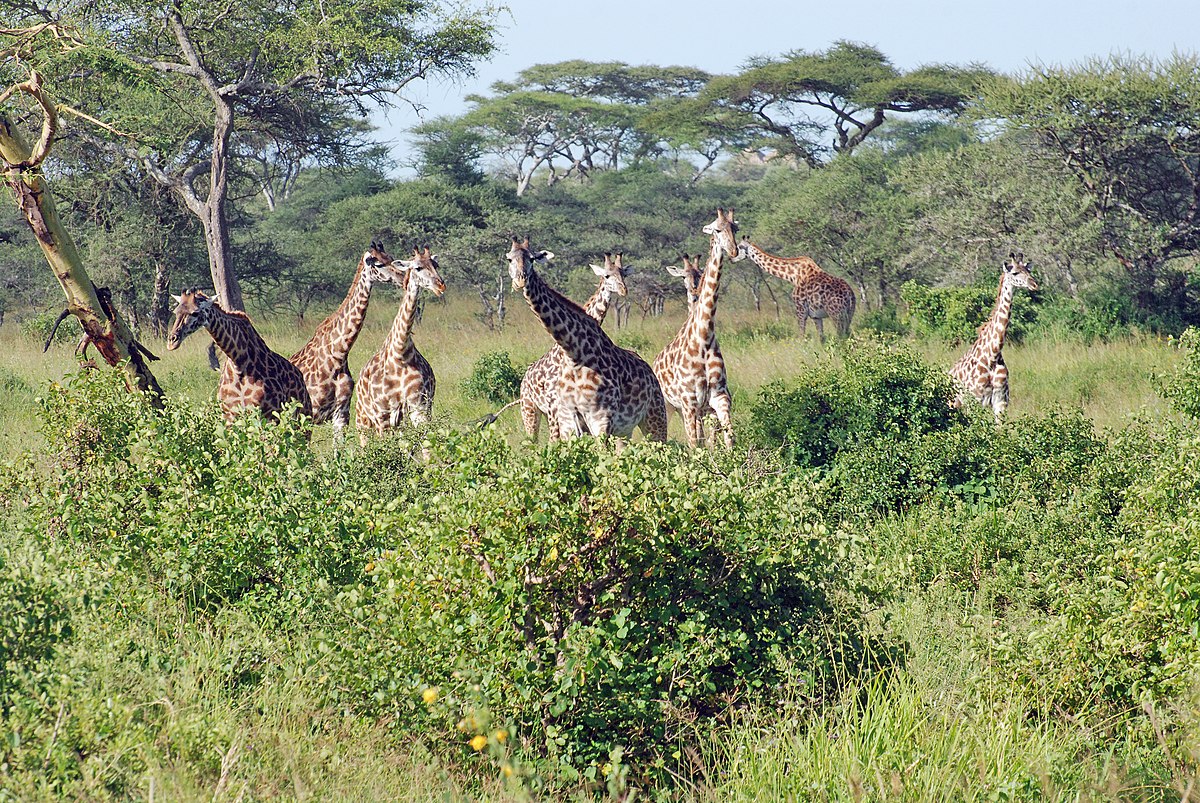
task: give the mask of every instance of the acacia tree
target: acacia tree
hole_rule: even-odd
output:
[[[245,135],[260,152],[264,138],[304,144],[304,155],[315,157],[338,152],[355,133],[353,127],[313,125],[313,118],[365,116],[374,104],[393,104],[408,83],[428,75],[470,72],[472,61],[492,53],[494,7],[447,12],[434,0],[184,0],[88,2],[43,2],[8,3],[0,18],[27,62],[41,69],[57,94],[88,121],[90,133],[117,155],[137,162],[150,178],[171,189],[203,226],[213,281],[220,301],[230,308],[243,308],[239,284],[232,268],[227,202],[239,139]]]
[[[695,96],[709,75],[693,68],[644,66],[632,67],[621,62],[597,63],[576,60],[551,64],[539,64],[522,71],[514,82],[498,82],[492,86],[493,96],[470,96],[473,107],[462,119],[464,126],[481,134],[486,151],[500,158],[515,177],[518,195],[524,194],[537,171],[543,171],[550,186],[568,177],[585,178],[598,169],[615,169],[657,152],[659,140],[638,123],[659,100]]]
[[[766,148],[817,167],[833,153],[850,153],[886,121],[890,113],[939,112],[958,113],[973,96],[980,81],[990,73],[981,66],[930,65],[906,72],[899,71],[878,48],[842,40],[823,52],[790,51],[781,58],[756,57],[737,75],[713,78],[700,93],[700,98],[715,108],[735,111],[752,147]]]
[[[985,90],[984,111],[1013,127],[1033,132],[1044,146],[1042,153],[1065,167],[1090,199],[1092,214],[1099,223],[1105,248],[1125,267],[1136,306],[1145,312],[1155,305],[1155,285],[1166,262],[1175,257],[1193,255],[1200,251],[1200,59],[1195,55],[1177,55],[1160,62],[1145,58],[1116,56],[1071,67],[1036,68],[1023,75],[989,84]]]

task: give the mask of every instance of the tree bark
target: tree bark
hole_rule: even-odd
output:
[[[31,95],[41,106],[45,115],[42,135],[36,147],[32,149],[6,115],[0,111],[0,157],[3,161],[5,181],[14,192],[18,206],[36,238],[67,299],[67,310],[78,318],[87,336],[109,365],[123,367],[127,385],[149,393],[153,404],[162,406],[162,391],[144,359],[142,350],[126,323],[114,307],[105,308],[100,302],[94,286],[83,265],[75,244],[58,219],[52,195],[38,166],[48,153],[57,129],[57,119],[53,105],[41,89],[39,78],[35,72],[30,80],[0,94],[0,104],[18,90]]]

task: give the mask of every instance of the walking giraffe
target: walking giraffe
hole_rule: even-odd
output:
[[[277,419],[279,411],[290,401],[298,402],[297,414],[311,415],[311,403],[302,374],[294,365],[268,347],[244,312],[224,310],[201,291],[193,289],[173,297],[176,302],[175,318],[167,336],[167,350],[176,350],[187,336],[201,328],[207,329],[216,345],[227,357],[221,373],[218,389],[218,400],[225,419],[230,420],[245,409],[256,408],[269,418]]]
[[[848,337],[856,302],[855,295],[850,285],[844,280],[826,273],[809,257],[785,258],[769,254],[743,237],[737,248],[737,254],[732,261],[739,261],[748,257],[765,272],[785,280],[793,285],[792,296],[802,335],[806,335],[807,322],[810,317],[815,320],[821,342],[825,340],[823,322],[826,317],[833,319],[839,336]]]
[[[545,416],[548,426],[548,437],[550,441],[559,440],[557,421],[557,382],[568,359],[562,347],[556,344],[549,352],[528,367],[521,382],[520,395],[521,416],[526,433],[536,441],[538,435],[541,417]],[[584,311],[601,325],[607,314],[613,295],[624,296],[627,291],[623,280],[633,269],[623,266],[623,255],[605,253],[603,266],[591,265],[592,271],[602,278],[600,285],[584,306]]]
[[[519,240],[514,237],[506,257],[513,289],[521,290],[529,306],[555,341],[563,348],[566,362],[557,383],[559,437],[571,437],[589,433],[595,437],[612,436],[627,439],[637,426],[648,440],[666,440],[666,412],[659,384],[650,366],[634,352],[616,346],[597,322],[579,306],[548,285],[535,270],[534,264],[553,257],[549,251],[530,252],[529,239]]]
[[[303,373],[313,408],[313,423],[319,424],[332,419],[335,438],[341,439],[343,427],[348,423],[354,382],[348,366],[348,355],[362,329],[373,286],[380,283],[401,283],[404,275],[392,267],[393,260],[379,243],[372,242],[369,249],[363,253],[347,294],[340,306],[319,325],[310,340],[289,359]]]
[[[702,229],[710,236],[710,252],[697,295],[688,318],[674,340],[656,357],[653,367],[668,405],[678,411],[683,422],[689,446],[704,445],[703,419],[709,409],[715,413],[727,447],[732,448],[734,441],[731,418],[731,403],[724,360],[716,337],[715,316],[723,259],[737,254],[736,229],[733,210],[718,210],[715,221]]]
[[[415,247],[411,259],[394,261],[391,266],[401,273],[404,294],[392,326],[381,347],[366,363],[360,374],[355,405],[355,416],[361,442],[365,444],[370,432],[380,433],[399,426],[406,415],[415,426],[429,420],[436,386],[434,371],[414,345],[411,334],[419,292],[423,287],[440,296],[445,292],[445,285],[438,272],[437,262],[427,245],[423,250]]]
[[[990,408],[999,422],[1009,401],[1008,371],[1001,352],[1011,315],[1011,307],[1016,287],[1022,287],[1032,291],[1039,289],[1022,254],[1010,253],[1009,260],[1004,266],[995,303],[987,321],[979,327],[977,339],[964,356],[956,362],[949,372],[960,390],[952,406],[959,407],[970,394],[986,408]]]

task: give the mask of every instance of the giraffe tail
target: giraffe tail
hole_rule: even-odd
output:
[[[517,398],[496,411],[477,419],[473,422],[478,429],[483,429],[496,421],[503,412],[521,403],[521,399]]]

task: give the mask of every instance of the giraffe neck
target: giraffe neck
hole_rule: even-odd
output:
[[[714,236],[710,244],[710,254],[701,280],[701,284],[688,321],[690,341],[702,344],[710,343],[715,337],[715,314],[723,261],[723,249]]]
[[[596,290],[583,307],[585,312],[592,318],[598,322],[603,323],[610,305],[613,293],[607,286],[607,281],[602,281],[601,285]]]
[[[770,254],[750,242],[746,241],[749,258],[764,271],[793,284],[798,284],[805,275],[810,272],[807,265],[798,260],[787,259]]]
[[[545,283],[536,271],[529,270],[523,292],[529,306],[542,322],[547,331],[563,349],[571,360],[577,363],[586,364],[594,357],[597,342],[612,345],[597,321],[592,318],[579,306]]]
[[[411,335],[420,286],[412,277],[410,272],[406,277],[403,296],[396,316],[382,349],[387,354],[387,363],[405,362],[413,348]]]
[[[237,367],[243,368],[256,356],[269,349],[244,312],[228,312],[213,304],[206,327],[216,344]]]
[[[993,355],[1000,353],[1003,346],[1007,328],[1011,317],[1011,308],[1014,295],[1014,286],[1007,281],[1007,277],[1002,277],[997,296],[991,315],[981,328],[977,343],[982,351],[989,352]]]
[[[364,263],[360,261],[355,277],[345,298],[337,310],[320,325],[309,342],[311,347],[322,347],[339,362],[345,359],[361,331],[369,303],[372,286],[364,274]]]

